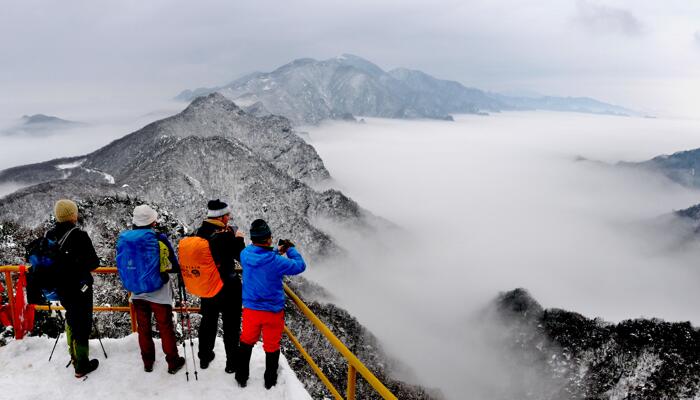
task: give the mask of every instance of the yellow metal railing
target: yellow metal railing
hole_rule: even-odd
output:
[[[385,399],[398,399],[389,390],[333,333],[308,307],[285,283],[284,288],[286,293],[307,318],[311,322],[315,325],[318,330],[322,333],[335,349],[339,351],[349,364],[348,370],[347,399],[355,399],[356,377],[356,372],[359,372],[362,377]],[[342,399],[338,392],[327,385],[337,399]],[[316,367],[315,372],[321,377],[322,372]],[[301,350],[301,346],[296,347]]]
[[[320,332],[329,342],[348,362],[346,397],[343,397],[309,354],[289,328],[285,325],[284,332],[299,351],[317,376],[337,400],[347,399],[352,400],[356,399],[356,376],[358,372],[383,399],[398,399],[333,333],[289,287],[284,283],[284,290],[292,301],[302,313]],[[14,297],[12,287],[11,273],[18,273],[21,266],[13,265],[0,266],[0,273],[5,273],[5,278],[10,308],[14,310]],[[134,312],[133,306],[113,306],[107,307],[95,306],[92,311],[101,312],[130,312],[132,331],[136,331]],[[118,270],[114,267],[101,267],[92,272],[99,274],[115,274]],[[199,312],[199,308],[177,307],[174,311],[186,311]],[[43,305],[34,305],[35,310],[49,311],[49,306]],[[60,310],[64,307],[51,307],[51,310]]]

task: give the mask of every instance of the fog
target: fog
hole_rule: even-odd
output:
[[[420,383],[442,389],[449,398],[480,398],[500,388],[507,375],[495,359],[495,354],[478,339],[483,330],[469,322],[474,312],[483,309],[499,292],[524,286],[545,307],[562,308],[612,321],[645,316],[700,323],[698,280],[698,245],[678,246],[679,237],[651,222],[662,215],[700,202],[700,192],[684,188],[654,174],[612,167],[606,163],[644,160],[660,154],[700,147],[699,121],[650,119],[540,112],[534,113],[504,113],[491,116],[461,116],[454,122],[367,119],[367,124],[333,123],[307,128],[311,140],[340,188],[366,209],[403,227],[404,233],[388,230],[364,237],[337,229],[333,233],[350,252],[350,261],[314,266],[306,274],[326,286],[347,309],[380,338],[388,352],[408,365]]]
[[[187,104],[169,101],[138,100],[138,98],[128,102],[123,99],[90,103],[88,98],[76,104],[70,103],[65,104],[44,100],[31,105],[20,103],[0,109],[0,145],[2,152],[0,159],[0,170],[15,166],[44,161],[51,159],[83,155],[93,151],[154,121],[174,114],[182,110]],[[22,131],[20,116],[42,113],[63,119],[83,123],[78,126],[60,129],[44,129],[36,132]],[[10,186],[0,187],[0,196],[9,192]]]

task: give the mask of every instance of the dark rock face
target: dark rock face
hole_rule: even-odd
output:
[[[617,324],[606,323],[598,319],[590,319],[576,313],[557,309],[544,309],[522,288],[500,295],[495,304],[498,318],[510,332],[508,338],[512,352],[519,362],[528,364],[549,380],[536,396],[526,395],[519,398],[560,399],[676,399],[697,397],[700,390],[700,332],[688,323],[670,323],[656,319],[643,319],[627,320]]]

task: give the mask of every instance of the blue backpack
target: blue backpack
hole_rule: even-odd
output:
[[[32,267],[30,271],[29,279],[41,292],[47,301],[55,301],[59,300],[58,291],[63,281],[63,261],[64,253],[62,247],[70,235],[78,227],[73,227],[57,240],[48,237],[48,233],[42,237],[33,241],[28,245],[27,258]]]
[[[136,294],[152,292],[162,287],[164,284],[160,274],[160,246],[155,232],[150,229],[135,229],[121,232],[117,241],[117,249],[116,260],[118,272],[125,288],[129,291]]]

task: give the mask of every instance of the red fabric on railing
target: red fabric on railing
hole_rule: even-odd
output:
[[[15,290],[15,311],[14,309],[16,327],[15,325],[15,339],[22,339],[26,333],[30,331],[33,327],[34,323],[35,310],[33,305],[27,305],[25,291],[26,283],[26,266],[20,266],[20,273]]]

